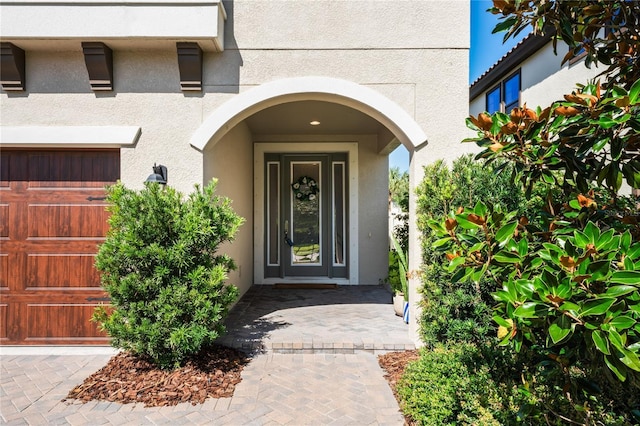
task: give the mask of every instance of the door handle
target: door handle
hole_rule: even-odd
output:
[[[288,235],[289,227],[289,221],[285,219],[285,223],[284,228],[285,226],[284,235],[284,239],[287,244],[291,247],[293,247],[294,246],[294,242],[290,239]]]

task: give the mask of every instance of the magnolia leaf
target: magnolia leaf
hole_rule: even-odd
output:
[[[502,250],[494,255],[494,260],[501,263],[521,263],[522,259],[517,254],[504,250]]]
[[[583,232],[589,239],[590,243],[595,245],[596,242],[600,236],[600,231],[598,227],[592,222],[588,222]]]
[[[618,360],[609,355],[604,357],[605,362],[607,366],[616,376],[620,381],[624,382],[626,379],[627,371],[624,365],[619,365]]]
[[[640,372],[640,360],[637,355],[633,352],[625,349],[621,351],[623,355],[620,359],[626,366],[635,371]]]
[[[549,327],[548,331],[551,338],[554,344],[557,344],[566,338],[572,331],[571,322],[566,316],[562,315],[562,316],[556,319]]]
[[[629,92],[629,100],[630,104],[635,104],[635,103],[640,101],[640,79],[638,79],[632,86]]]
[[[624,330],[633,327],[634,324],[635,326],[636,320],[629,316],[623,315],[624,316],[619,316],[610,321],[609,325],[610,324],[616,328],[618,330]]]
[[[574,230],[574,235],[576,247],[581,248],[585,248],[590,242],[589,236],[588,238],[587,235],[582,232],[578,230]]]
[[[610,272],[610,268],[611,262],[607,260],[603,260],[601,261],[597,261],[590,264],[587,269],[588,273],[592,274],[591,279],[594,280],[600,280],[607,276]]]
[[[546,305],[535,302],[526,302],[514,310],[514,316],[522,318],[541,318],[546,316],[548,312],[548,309]]]
[[[640,271],[615,271],[612,275],[609,282],[623,284],[640,285]]]
[[[637,290],[637,288],[633,286],[625,285],[618,285],[620,286],[615,286],[609,287],[603,295],[606,297],[616,297],[616,298],[627,294]]]
[[[507,224],[500,228],[497,232],[495,237],[500,245],[504,245],[507,241],[509,239],[513,236],[514,232],[518,225],[518,221],[514,221]]]
[[[578,313],[580,317],[584,317],[590,315],[601,315],[607,312],[607,311],[617,300],[613,298],[605,298],[601,299],[590,300],[583,304],[582,311]]]
[[[592,334],[592,339],[595,345],[598,350],[606,355],[610,355],[611,354],[608,341],[604,334],[601,330],[595,330]]]

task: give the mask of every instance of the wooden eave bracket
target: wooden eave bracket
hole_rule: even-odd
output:
[[[2,42],[0,45],[0,83],[3,90],[8,91],[25,91],[25,51],[21,49],[12,43],[8,42]]]
[[[202,91],[202,51],[197,42],[176,42],[177,50],[180,78],[181,91]]]
[[[112,51],[108,46],[101,42],[82,42],[82,46],[85,62],[89,77],[91,88],[94,91],[113,91],[113,58]]]

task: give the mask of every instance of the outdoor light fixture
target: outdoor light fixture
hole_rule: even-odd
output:
[[[153,168],[153,173],[146,178],[146,182],[154,182],[158,183],[162,185],[167,185],[167,167],[162,165],[156,165],[155,162]]]
[[[320,121],[316,120],[314,120],[309,123],[309,124],[313,126],[317,126],[321,124]]]

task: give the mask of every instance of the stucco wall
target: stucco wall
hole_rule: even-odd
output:
[[[253,147],[251,133],[245,124],[241,123],[229,132],[220,142],[204,151],[204,181],[208,182],[213,178],[218,178],[217,194],[229,197],[232,201],[232,207],[234,211],[245,219],[234,241],[221,246],[220,251],[227,254],[236,261],[238,269],[229,273],[229,281],[237,286],[242,294],[248,290],[253,282]]]
[[[358,240],[360,284],[369,285],[378,284],[388,276],[388,248],[389,244],[388,231],[388,157],[377,154],[375,136],[360,138],[358,151],[359,169],[358,177],[359,181],[358,189],[359,195],[359,231]]]

